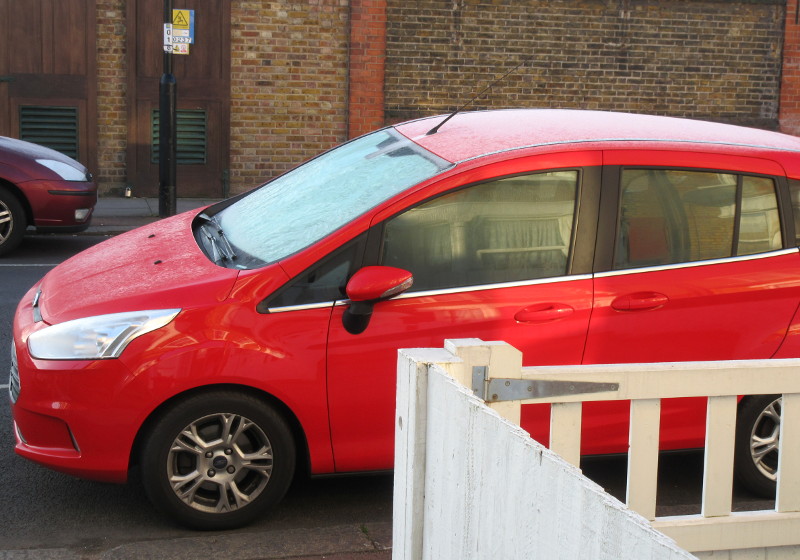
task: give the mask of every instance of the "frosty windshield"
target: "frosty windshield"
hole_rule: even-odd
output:
[[[451,164],[420,147],[392,129],[385,129],[344,144],[315,158],[249,194],[216,215],[216,220],[239,257],[232,265],[238,268],[253,268],[280,260],[318,241],[392,196],[439,173]]]

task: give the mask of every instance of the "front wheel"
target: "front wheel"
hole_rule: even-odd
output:
[[[218,391],[192,397],[171,408],[150,430],[143,447],[141,461],[142,479],[147,495],[156,507],[181,524],[197,529],[212,530],[235,528],[248,523],[270,507],[278,503],[290,485],[295,469],[295,445],[288,425],[284,418],[265,402],[251,396],[234,392]]]
[[[0,257],[19,246],[23,239],[24,233],[27,226],[25,212],[17,197],[0,185]]]
[[[781,398],[777,395],[762,395],[743,399],[740,403],[737,418],[735,453],[734,465],[737,478],[744,486],[756,495],[767,498],[775,498],[776,489],[781,413]]]

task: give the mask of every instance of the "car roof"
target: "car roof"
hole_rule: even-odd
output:
[[[491,154],[531,147],[542,147],[573,144],[595,144],[592,149],[630,147],[645,144],[652,148],[655,143],[662,146],[680,144],[686,149],[708,148],[710,144],[735,148],[740,152],[749,149],[800,152],[800,138],[775,132],[719,123],[671,117],[612,112],[558,109],[510,109],[459,113],[441,127],[436,133],[427,135],[430,130],[448,116],[442,115],[404,123],[395,127],[399,132],[430,151],[451,162],[461,162]]]

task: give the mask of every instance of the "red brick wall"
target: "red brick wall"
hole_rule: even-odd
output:
[[[97,169],[93,169],[102,192],[120,192],[125,185],[126,175],[127,119],[125,41],[126,36],[125,13],[125,0],[97,0],[97,22],[96,26],[97,48],[97,155]]]
[[[797,0],[787,0],[786,11],[783,50],[783,59],[779,117],[780,131],[800,136],[800,17]]]
[[[350,0],[349,92],[348,123],[348,136],[352,138],[384,126],[384,67],[386,44],[386,0]]]

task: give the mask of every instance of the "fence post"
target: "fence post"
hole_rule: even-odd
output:
[[[466,387],[472,387],[472,367],[487,366],[489,376],[522,379],[522,353],[507,343],[494,341],[487,342],[479,339],[450,339],[445,341],[445,349],[465,362],[463,366],[453,373],[453,377],[460,383]],[[521,401],[506,401],[508,402],[486,403],[502,417],[516,425],[520,425],[521,407]]]
[[[776,499],[776,511],[781,512],[793,512],[800,511],[800,469],[800,449],[797,443],[800,439],[800,394],[782,394],[781,418],[778,465],[778,481]]]
[[[459,359],[443,349],[414,349],[410,350],[400,350],[398,355],[395,440],[395,457],[393,511],[393,560],[418,560],[422,558],[424,527],[424,504],[425,496],[428,372],[432,364],[436,364],[455,376],[462,366]]]

